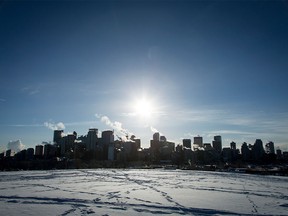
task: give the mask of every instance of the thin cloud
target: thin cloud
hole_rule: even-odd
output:
[[[39,87],[25,86],[27,87],[22,88],[21,91],[27,94],[32,96],[33,95],[40,93],[40,91]]]
[[[64,130],[65,128],[65,126],[63,122],[54,123],[50,122],[44,122],[44,126],[45,126],[50,129],[53,130]]]
[[[212,131],[208,133],[210,134],[214,134],[210,136],[213,136],[217,134],[222,134],[237,135],[255,135],[255,133],[251,132],[236,130],[220,130],[216,131]]]
[[[6,125],[9,127],[43,127],[43,124],[12,124],[10,125]]]
[[[80,121],[78,122],[71,122],[65,123],[65,126],[70,126],[85,125],[93,125],[97,122],[95,121]]]

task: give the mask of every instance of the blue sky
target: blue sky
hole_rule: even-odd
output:
[[[113,129],[121,137],[123,131],[141,138],[143,147],[147,147],[154,131],[158,131],[172,141],[180,143],[182,138],[192,138],[197,135],[203,136],[205,142],[211,142],[214,135],[221,135],[225,147],[232,141],[236,141],[238,149],[244,141],[254,144],[255,139],[260,138],[265,143],[271,140],[283,150],[288,150],[288,102],[287,98],[288,86],[288,3],[284,1],[155,1],[65,1],[17,2],[5,1],[0,4],[0,142],[2,150],[6,149],[7,143],[12,140],[21,140],[26,147],[32,147],[45,141],[52,141],[52,128],[64,128],[66,133],[75,131],[79,134],[87,134],[89,128],[95,127],[100,130]],[[149,116],[140,115],[135,104],[143,98],[151,104]]]

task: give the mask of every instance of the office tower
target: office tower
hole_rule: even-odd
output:
[[[34,157],[34,148],[28,148],[26,151],[26,160],[32,160]]]
[[[245,142],[244,142],[241,147],[241,150],[242,158],[245,162],[246,161],[250,160],[251,154],[251,152],[249,148],[247,143]]]
[[[103,131],[102,134],[102,143],[105,145],[109,145],[109,144],[114,142],[114,132],[109,130],[105,131]]]
[[[264,154],[264,152],[263,143],[261,139],[256,139],[256,140],[252,148],[252,152],[253,160],[257,161],[261,160]]]
[[[112,152],[112,149],[114,145],[115,144],[111,145],[114,141],[114,131],[106,130],[108,131],[104,131],[103,130],[101,139],[99,143],[100,144],[99,146],[101,149],[101,154],[102,154],[101,156],[103,160],[107,160],[108,158],[109,145],[110,146],[110,152]]]
[[[160,136],[159,132],[157,132],[153,134],[153,140],[155,141],[159,141],[160,140]]]
[[[212,143],[214,149],[219,153],[221,153],[222,149],[222,140],[221,136],[217,135],[219,136],[214,136],[214,141]]]
[[[165,136],[160,136],[160,141],[162,142],[166,142],[167,140]]]
[[[47,158],[51,158],[56,156],[57,151],[56,146],[49,144],[45,144],[44,147],[44,157]]]
[[[203,138],[199,136],[195,137],[194,136],[194,140],[193,144],[200,146],[198,147],[203,147]]]
[[[275,152],[274,143],[271,141],[269,142],[265,145],[266,153],[269,154],[275,154]]]
[[[281,159],[282,157],[282,153],[281,149],[277,149],[276,151],[277,159]]]
[[[96,148],[97,143],[98,139],[98,129],[94,128],[90,129],[89,130],[87,136],[86,144],[87,150],[95,150]]]
[[[63,130],[54,130],[54,133],[53,142],[59,145],[60,143],[61,138],[62,140],[63,134]]]
[[[192,149],[191,148],[191,139],[183,139],[183,147],[188,148]]]
[[[74,146],[76,138],[77,135],[74,133],[73,134],[69,134],[64,138],[66,138],[65,141],[65,147],[66,151],[71,152],[74,150]]]
[[[236,150],[236,143],[232,141],[230,144],[230,148],[233,150]]]
[[[36,145],[35,150],[35,156],[39,157],[43,156],[43,145]]]

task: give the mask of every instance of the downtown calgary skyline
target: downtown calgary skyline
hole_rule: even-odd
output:
[[[153,133],[158,131],[176,144],[199,135],[203,137],[204,142],[210,142],[216,134],[222,136],[223,146],[228,146],[233,140],[239,147],[243,142],[254,143],[256,139],[262,139],[263,143],[272,141],[284,151],[288,151],[288,102],[287,98],[288,86],[288,5],[286,1],[181,1],[43,1],[2,1],[0,5],[0,151],[7,149],[7,143],[19,140],[27,148],[46,142],[52,141],[52,130],[63,128],[67,134],[76,130],[79,135],[86,134],[89,128],[97,128],[101,131],[114,130],[117,135],[133,134],[141,140],[141,146],[148,147]]]

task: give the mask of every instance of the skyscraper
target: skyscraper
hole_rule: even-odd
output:
[[[43,145],[36,145],[35,150],[35,156],[40,157],[44,156],[43,155]]]
[[[197,136],[198,137],[194,137],[194,141],[193,144],[199,147],[203,147],[203,137]]]
[[[220,135],[216,136],[214,136],[214,141],[212,143],[213,147],[217,152],[221,153],[222,149],[222,139]]]
[[[60,143],[61,138],[62,140],[63,132],[65,131],[61,130],[54,130],[54,133],[53,142],[59,145]]]
[[[275,154],[275,152],[274,143],[271,141],[269,142],[265,145],[265,149],[267,154]]]
[[[192,149],[191,148],[191,139],[183,139],[183,147],[188,148]]]
[[[159,141],[160,140],[160,136],[159,132],[157,132],[153,134],[153,140],[155,141]]]
[[[261,139],[256,139],[256,140],[252,148],[252,152],[253,160],[257,161],[261,160],[264,154],[264,152],[263,143]]]
[[[86,145],[87,150],[94,150],[96,149],[96,145],[98,140],[98,129],[94,128],[90,128],[92,129],[89,129],[87,136]]]
[[[102,134],[102,143],[105,145],[109,145],[109,144],[114,142],[114,132],[110,130],[106,130],[108,131],[103,131]]]
[[[236,150],[236,143],[232,141],[230,144],[230,148],[233,150]]]

